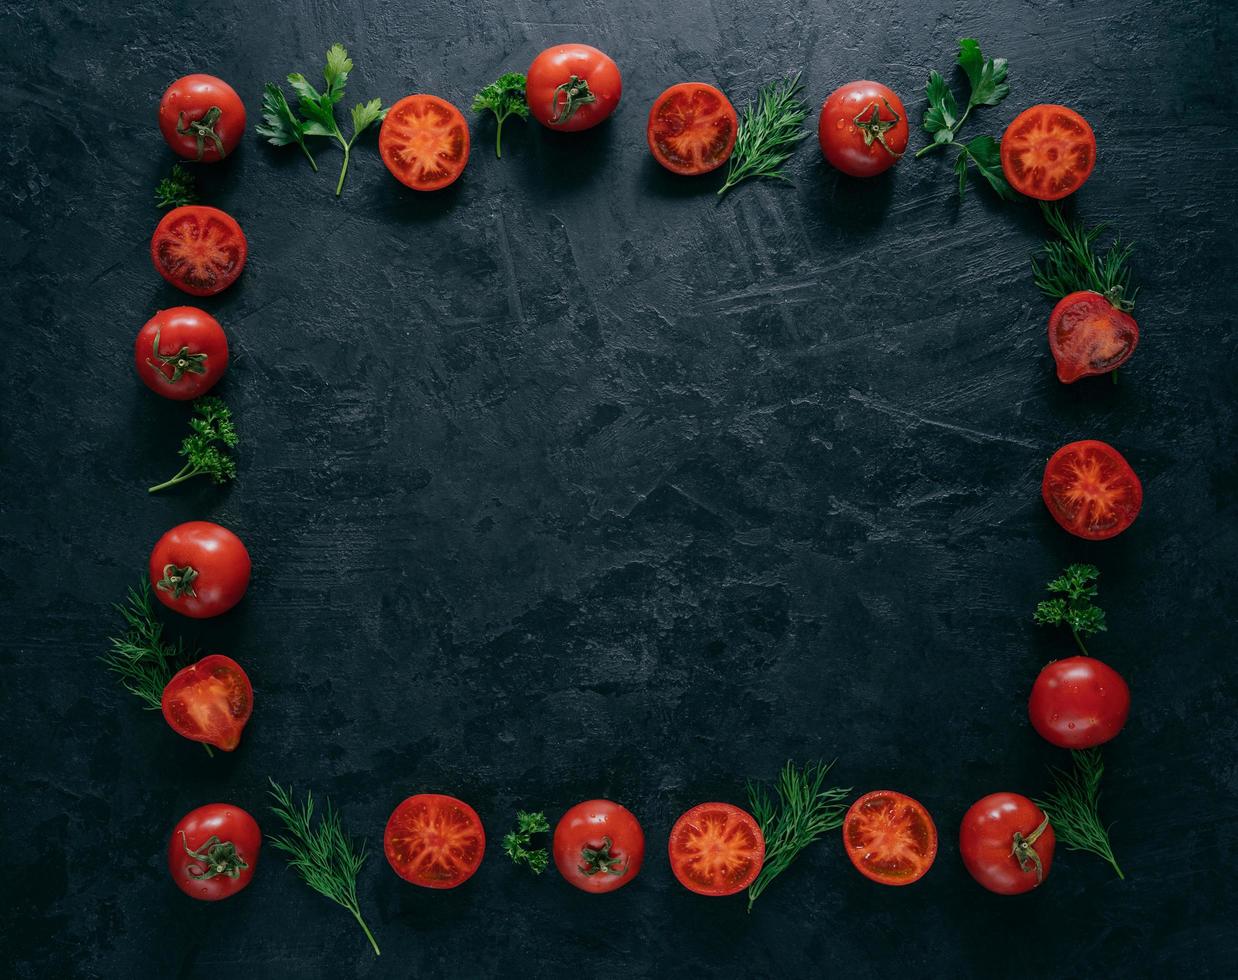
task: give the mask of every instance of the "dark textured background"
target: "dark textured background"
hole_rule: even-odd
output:
[[[1235,665],[1235,8],[1228,2],[4,3],[2,606],[5,958],[16,976],[804,976],[850,967],[943,976],[1233,974],[1238,666]],[[422,197],[395,184],[368,138],[335,198],[338,157],[325,143],[315,176],[295,150],[274,151],[250,136],[229,163],[200,171],[207,200],[238,217],[250,238],[250,262],[238,286],[206,301],[228,332],[235,360],[218,392],[235,407],[244,441],[238,482],[146,496],[175,466],[186,410],[141,387],[132,373],[132,336],[155,310],[186,301],[152,272],[147,241],[158,216],[151,191],[172,160],[153,122],[162,89],[194,69],[225,76],[243,94],[255,122],[261,84],[294,69],[317,77],[327,44],[342,39],[357,62],[347,101],[433,91],[466,108],[475,90],[542,47],[579,38],[608,50],[625,73],[618,114],[599,130],[564,138],[510,122],[500,163],[488,121],[473,116],[474,158],[450,191]],[[834,86],[877,76],[901,93],[917,125],[928,69],[951,66],[957,38],[970,34],[1011,63],[1012,97],[978,113],[968,132],[994,134],[1028,104],[1056,99],[1089,118],[1100,140],[1099,165],[1075,206],[1089,220],[1112,219],[1138,244],[1142,346],[1115,386],[1053,378],[1041,297],[1027,266],[1042,232],[1035,210],[972,188],[960,204],[946,160],[909,160],[861,184],[830,171],[815,146],[815,108]],[[983,793],[1045,789],[1044,763],[1064,760],[1029,729],[1024,700],[1037,670],[1071,643],[1029,621],[1041,584],[1070,559],[1096,561],[1112,626],[1092,650],[1125,674],[1135,692],[1131,721],[1108,751],[1104,812],[1129,881],[1117,882],[1099,860],[1062,852],[1044,889],[1020,901],[983,892],[957,856],[958,821]],[[675,884],[665,862],[666,833],[688,805],[713,798],[742,802],[746,777],[771,777],[785,759],[838,756],[837,779],[857,789],[900,788],[937,818],[938,864],[921,884],[892,890],[855,874],[834,835],[805,854],[746,917],[742,902],[700,900]],[[165,528],[208,517],[235,529],[256,563],[248,598],[217,622],[169,624],[207,649],[235,655],[251,673],[257,707],[239,752],[213,760],[140,710],[95,660],[116,624],[109,607],[142,572],[151,544]],[[306,889],[268,848],[253,886],[218,907],[194,904],[174,891],[162,855],[170,827],[189,808],[223,798],[267,819],[267,776],[330,795],[377,852],[359,881],[363,907],[383,948],[377,962],[349,915]],[[719,203],[714,180],[666,175],[650,160],[643,121],[652,98],[669,83],[701,78],[742,102],[764,80],[803,67],[814,135],[790,167],[795,186],[749,184]],[[632,807],[648,834],[640,880],[606,899],[515,870],[497,848],[517,806],[546,809],[607,795]],[[1144,513],[1128,534],[1089,546],[1059,531],[1038,500],[1044,459],[1062,442],[1097,436],[1132,462],[1146,488]],[[406,795],[427,789],[463,796],[482,813],[492,844],[480,873],[452,893],[403,884],[381,857],[388,812]]]

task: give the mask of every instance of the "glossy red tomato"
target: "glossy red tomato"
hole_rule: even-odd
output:
[[[644,856],[644,834],[636,817],[621,805],[605,800],[592,800],[578,804],[567,811],[556,826],[553,838],[553,854],[556,866],[563,878],[579,889],[593,893],[610,892],[622,887],[635,878],[639,872]]]
[[[622,78],[615,62],[600,50],[587,45],[574,43],[554,46],[542,51],[531,64],[526,78],[526,99],[531,113],[541,123],[549,128],[564,131],[581,131],[595,126],[610,116],[619,103],[622,92]]]
[[[1072,534],[1088,540],[1104,540],[1119,534],[1133,523],[1142,506],[1142,486],[1134,471],[1115,448],[1098,440],[1083,440],[1064,445],[1047,462],[1042,482],[1042,498],[1056,522]]]
[[[159,539],[150,555],[149,574],[155,594],[165,606],[192,618],[208,618],[228,611],[244,596],[250,578],[251,562],[246,548],[235,534],[222,526],[207,521],[190,521],[172,528]]]
[[[990,891],[1004,895],[1020,894],[1037,888],[1049,873],[1055,849],[1055,835],[1047,817],[1033,801],[1019,794],[1002,792],[988,795],[971,806],[964,816],[960,830],[960,852],[966,868],[976,881]]]
[[[818,134],[820,144],[827,162],[852,177],[870,177],[881,173],[893,166],[906,150],[909,134],[906,112],[900,99],[891,89],[877,82],[862,80],[848,83],[835,90],[824,102],[819,117]]]
[[[880,790],[864,794],[851,805],[844,819],[843,834],[845,850],[853,865],[866,877],[881,884],[899,886],[911,884],[924,876],[935,861],[938,839],[935,824],[926,809],[916,800],[896,791]]]
[[[245,131],[246,113],[242,101],[230,85],[216,77],[204,74],[191,74],[178,79],[165,92],[159,105],[158,120],[163,137],[173,151],[182,157],[203,162],[218,162],[235,149]]]
[[[710,172],[725,164],[733,152],[738,128],[738,115],[726,96],[715,87],[703,83],[687,82],[671,86],[658,97],[651,108],[647,126],[647,141],[654,158],[664,167],[674,173],[684,175],[697,175]]]
[[[393,176],[404,185],[419,191],[439,190],[452,184],[464,170],[471,149],[468,126],[460,111],[449,102],[432,95],[410,95],[398,101],[388,112],[380,129],[379,148],[383,161]]]
[[[1103,295],[1090,291],[1079,291],[1067,295],[1056,304],[1049,321],[1049,345],[1056,364],[1058,379],[1065,383],[1071,383],[1082,377],[1112,372],[1126,362],[1133,354],[1139,338],[1138,324],[1129,314],[1117,308]]]
[[[1036,732],[1055,746],[1070,749],[1084,749],[1103,744],[1118,735],[1127,721],[1130,705],[1129,688],[1123,678],[1109,666],[1091,657],[1076,656],[1049,663],[1041,672],[1034,683],[1028,705],[1029,717]]]
[[[140,330],[135,342],[135,365],[139,377],[148,388],[164,397],[175,400],[189,400],[206,393],[221,379],[227,369],[229,353],[225,333],[216,319],[206,312],[194,307],[180,306],[157,312]]]
[[[247,240],[239,225],[231,216],[216,208],[199,205],[189,205],[176,208],[166,214],[157,225],[151,241],[151,258],[156,269],[165,280],[185,292],[197,296],[208,296],[216,294],[227,288],[240,276],[247,258]]]
[[[761,830],[755,819],[745,811],[728,803],[702,803],[685,812],[673,826],[668,844],[669,858],[674,875],[684,887],[698,894],[710,896],[727,896],[743,891],[756,879],[764,863],[765,841]]]
[[[384,838],[384,851],[391,867],[401,878],[414,884],[433,889],[449,889],[459,886],[474,874],[482,862],[485,848],[485,834],[479,815],[466,803],[450,796],[438,794],[418,794],[405,799],[392,813],[386,826]]]
[[[185,894],[202,901],[217,901],[228,898],[247,887],[255,872],[262,841],[259,826],[249,813],[231,804],[217,803],[205,805],[189,812],[175,826],[168,844],[168,868],[174,882]]]
[[[173,730],[188,739],[216,746],[224,751],[233,751],[239,743],[242,731],[252,713],[253,693],[249,679],[239,664],[224,655],[212,654],[177,672],[164,688],[161,705],[165,719]]]
[[[1042,104],[1032,107],[1019,114],[1008,127],[1001,140],[1000,151],[1003,173],[1013,188],[1026,196],[1045,201],[1061,199],[1079,189],[1092,173],[1096,159],[1096,140],[1090,125],[1076,112],[1062,105]]]

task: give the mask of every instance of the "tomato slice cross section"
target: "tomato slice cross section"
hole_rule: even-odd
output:
[[[151,258],[156,269],[165,280],[185,292],[197,296],[215,295],[230,286],[241,274],[247,260],[247,240],[238,223],[231,216],[216,208],[198,205],[177,207],[164,216],[157,226],[151,240]]]
[[[379,137],[379,148],[383,161],[394,177],[406,186],[419,191],[431,191],[441,189],[453,183],[463,171],[469,157],[470,141],[467,123],[458,109],[449,102],[432,95],[409,95],[392,106],[383,122]]]
[[[1096,160],[1096,141],[1093,131],[1085,119],[1072,109],[1061,105],[1041,104],[1029,108],[1015,118],[1001,139],[1000,156],[1005,177],[1017,191],[1032,198],[1048,201],[1061,199],[1079,189],[1092,173]]]
[[[1056,522],[1070,533],[1088,540],[1103,540],[1119,534],[1132,524],[1142,507],[1142,485],[1131,467],[1116,449],[1100,440],[1082,440],[1062,446],[1046,464],[1042,484],[1042,498]]]
[[[213,745],[224,751],[233,751],[239,743],[242,731],[252,713],[253,691],[247,675],[238,663],[224,655],[212,654],[181,670],[170,680],[163,691],[161,705],[165,719],[175,732],[189,739]]]
[[[1062,298],[1051,313],[1049,324],[1049,341],[1051,352],[1055,360],[1058,379],[1064,383],[1071,383],[1082,377],[1112,372],[1126,362],[1133,354],[1139,338],[1138,324],[1129,314],[1115,307],[1104,295],[1091,291],[1077,291]]]
[[[935,860],[938,842],[936,827],[927,811],[919,802],[901,793],[886,789],[866,793],[852,804],[844,820],[843,833],[845,849],[849,858],[860,873],[878,883],[897,886],[911,884],[925,875]]]
[[[654,158],[666,169],[681,175],[697,175],[710,172],[723,165],[731,156],[737,136],[738,118],[734,107],[721,91],[705,83],[687,82],[671,86],[658,97],[651,109],[647,127],[647,140]]]
[[[457,887],[473,875],[481,864],[485,848],[484,828],[476,811],[461,800],[442,794],[418,794],[405,799],[390,816],[384,835],[384,851],[393,870],[404,880],[427,888],[446,889]]]
[[[679,818],[672,829],[668,846],[670,862],[676,878],[691,891],[706,896],[727,896],[744,890],[755,880],[764,862],[765,841],[759,825],[751,815],[738,807],[724,803],[702,803],[690,809]]]

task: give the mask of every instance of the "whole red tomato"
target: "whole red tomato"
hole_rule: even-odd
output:
[[[1047,664],[1034,683],[1028,706],[1030,720],[1037,733],[1054,745],[1069,749],[1085,749],[1105,743],[1115,737],[1125,725],[1129,714],[1130,700],[1129,688],[1123,678],[1109,666],[1091,657],[1076,656]]]
[[[531,114],[546,127],[563,131],[579,131],[593,127],[608,118],[619,103],[622,92],[622,79],[615,62],[600,50],[584,44],[562,44],[544,50],[534,59],[527,73],[526,98]]]
[[[861,80],[848,83],[835,90],[823,103],[819,119],[819,141],[826,160],[836,168],[853,177],[870,177],[881,173],[893,166],[906,150],[909,134],[906,112],[900,99],[891,89],[877,82]]]
[[[208,392],[222,377],[227,368],[229,355],[226,336],[218,321],[208,313],[195,307],[181,306],[157,312],[140,330],[135,342],[135,364],[139,377],[147,387],[164,397],[175,400],[190,400]]]
[[[202,162],[217,162],[232,152],[239,143],[246,127],[246,113],[242,101],[230,85],[216,77],[204,74],[191,74],[176,80],[165,92],[159,104],[158,121],[163,137],[173,151],[182,157]]]
[[[177,672],[164,688],[161,701],[162,712],[170,727],[185,738],[215,746],[224,751],[232,751],[237,747],[243,730],[253,711],[253,690],[247,675],[238,663],[223,655],[212,654]]]
[[[1019,794],[1002,792],[988,795],[975,803],[964,816],[960,830],[960,852],[966,868],[976,881],[990,891],[1004,895],[1024,893],[1040,885],[1049,872],[1055,850],[1055,835],[1047,817],[1033,801]]]
[[[152,550],[149,563],[149,575],[155,594],[165,606],[192,618],[208,618],[228,611],[244,596],[250,578],[251,562],[246,548],[235,534],[222,526],[207,521],[191,521],[176,526],[162,536]]]
[[[188,812],[176,825],[168,843],[168,868],[174,882],[185,894],[202,901],[217,901],[231,897],[248,886],[255,872],[262,839],[259,826],[251,815],[239,807],[224,803],[213,803]]]
[[[643,860],[644,850],[644,835],[637,818],[626,808],[610,801],[600,799],[582,802],[569,809],[556,825],[553,837],[553,853],[556,866],[563,878],[578,889],[593,893],[611,892],[621,888],[637,876]]]

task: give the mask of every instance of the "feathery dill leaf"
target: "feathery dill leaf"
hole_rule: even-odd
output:
[[[214,396],[205,396],[194,401],[192,416],[189,423],[191,432],[183,439],[179,454],[188,460],[179,472],[164,482],[149,488],[148,493],[154,493],[198,476],[207,475],[217,484],[222,484],[236,477],[236,463],[228,452],[238,444],[239,438],[232,423],[230,410],[222,400]]]
[[[1137,291],[1131,287],[1130,260],[1134,247],[1117,236],[1104,255],[1095,247],[1096,240],[1108,227],[1102,223],[1089,229],[1081,222],[1068,222],[1058,206],[1041,202],[1041,212],[1046,222],[1057,236],[1057,240],[1047,240],[1040,254],[1032,259],[1034,280],[1038,288],[1051,298],[1058,299],[1077,291],[1092,291],[1104,295],[1114,307],[1124,312],[1132,312]]]
[[[1096,854],[1110,864],[1120,879],[1125,878],[1114,856],[1107,828],[1101,822],[1099,814],[1100,783],[1104,769],[1099,747],[1072,752],[1073,766],[1069,772],[1050,766],[1054,786],[1053,791],[1035,802],[1049,818],[1056,840],[1068,849],[1086,851]]]
[[[125,689],[139,698],[146,710],[160,710],[163,690],[175,672],[187,662],[187,658],[181,641],[169,642],[163,638],[163,625],[155,614],[149,581],[143,575],[137,587],[128,589],[125,603],[113,605],[124,621],[126,629],[121,635],[110,637],[111,650],[100,657],[107,669],[118,675]]]
[[[547,832],[551,829],[544,813],[517,811],[517,829],[504,835],[502,844],[503,850],[516,865],[524,864],[539,875],[545,871],[550,858],[545,848],[528,849],[533,834]]]
[[[761,85],[756,99],[745,106],[740,115],[736,140],[724,184],[717,192],[720,197],[740,182],[753,177],[788,180],[781,168],[790,157],[798,144],[807,134],[803,127],[809,109],[802,96],[801,74],[797,72],[792,76]]]

